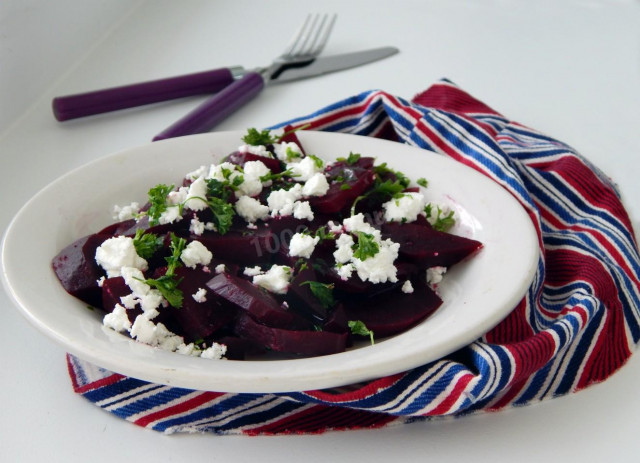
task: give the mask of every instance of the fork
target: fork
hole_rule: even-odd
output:
[[[262,89],[288,68],[304,66],[312,61],[321,53],[329,38],[337,15],[308,15],[282,54],[272,61],[271,65],[248,72],[241,78],[225,88],[153,138],[154,141],[186,135],[205,132],[212,128],[243,105],[259,94]]]

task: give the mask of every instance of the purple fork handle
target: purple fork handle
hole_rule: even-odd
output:
[[[128,108],[195,95],[216,93],[232,83],[235,79],[230,68],[222,68],[213,70],[116,87],[79,94],[59,97],[53,99],[52,104],[53,113],[57,120],[62,121]]]
[[[264,87],[264,81],[261,75],[255,72],[248,72],[240,79],[225,88],[169,127],[154,137],[153,141],[205,132],[209,130],[251,99],[257,95]]]

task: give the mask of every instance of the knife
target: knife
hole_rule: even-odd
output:
[[[375,49],[317,58],[304,63],[286,64],[281,64],[244,73],[242,77],[229,85],[217,94],[207,100],[185,116],[154,137],[153,141],[161,140],[180,136],[206,132],[255,96],[267,85],[292,81],[312,77],[355,67],[382,59],[398,53],[398,49],[394,47],[383,47]]]
[[[59,121],[64,121],[129,108],[191,96],[216,93],[244,77],[251,72],[240,66],[228,67],[121,86],[78,94],[57,97],[52,100],[52,107],[55,118]],[[391,46],[377,49],[319,58],[301,68],[291,68],[283,70],[280,75],[271,76],[272,83],[285,82],[357,66],[395,54],[399,51]]]

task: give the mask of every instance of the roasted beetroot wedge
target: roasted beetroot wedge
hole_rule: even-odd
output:
[[[436,293],[424,283],[419,280],[414,284],[414,292],[410,294],[405,293],[400,290],[390,291],[376,297],[345,303],[345,312],[348,319],[362,321],[369,330],[373,331],[376,337],[385,337],[400,333],[414,326],[429,316],[441,305],[442,301]]]
[[[170,307],[166,309],[171,312],[172,316],[180,327],[187,341],[192,341],[208,337],[232,321],[236,317],[237,307],[220,297],[208,288],[207,283],[212,277],[211,273],[203,271],[201,267],[194,269],[182,267],[176,269],[176,277],[181,279],[178,287],[183,293],[182,307],[178,308]]]
[[[310,324],[298,315],[285,309],[275,297],[248,281],[239,277],[223,273],[216,276],[206,283],[210,291],[237,307],[242,312],[246,312],[259,322],[269,326],[285,328],[293,330],[309,328]]]
[[[234,330],[240,336],[257,342],[274,351],[307,356],[317,356],[343,352],[347,344],[348,334],[325,331],[296,331],[279,328],[268,327],[257,322],[248,315],[243,313],[238,317]]]
[[[306,318],[316,325],[320,326],[326,322],[330,307],[327,301],[322,301],[312,290],[312,285],[323,285],[317,281],[316,272],[311,268],[305,268],[296,275],[292,280],[288,291],[285,298],[291,310]]]
[[[409,223],[402,224],[394,222],[382,224],[382,232],[383,238],[388,238],[400,244],[399,256],[424,267],[440,266],[450,267],[482,248],[482,243],[474,240],[439,231],[424,225]]]
[[[280,173],[282,169],[280,161],[274,158],[270,158],[263,156],[250,153],[245,153],[237,151],[230,154],[226,159],[227,162],[238,165],[243,166],[246,162],[253,161],[260,161],[264,163],[266,167],[270,169],[272,173]]]
[[[205,233],[199,236],[192,236],[191,238],[200,242],[211,251],[214,257],[222,260],[235,262],[243,265],[248,264],[255,265],[261,263],[268,262],[271,258],[272,253],[276,251],[276,244],[271,229],[262,227],[257,230],[248,230],[243,232],[232,230],[223,235],[215,233]]]
[[[360,195],[373,185],[375,178],[374,171],[356,166],[351,166],[335,163],[328,172],[331,180],[329,191],[324,196],[311,198],[309,199],[312,209],[324,214],[333,214],[347,211],[356,199]]]
[[[102,308],[102,300],[101,289],[96,281],[106,275],[95,261],[95,253],[97,248],[111,236],[95,234],[81,238],[65,248],[52,260],[52,267],[63,288],[70,294],[90,305],[98,308]]]

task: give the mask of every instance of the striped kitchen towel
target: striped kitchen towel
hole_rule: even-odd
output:
[[[196,391],[154,384],[112,373],[69,355],[67,364],[75,391],[100,407],[135,424],[164,432],[206,432],[244,435],[307,433],[386,426],[524,405],[571,393],[606,379],[627,361],[640,337],[640,259],[631,224],[612,182],[570,146],[510,120],[444,79],[410,101],[379,91],[368,91],[333,104],[307,116],[283,123],[295,126],[309,125],[312,130],[343,132],[395,140],[448,156],[481,172],[511,192],[525,208],[537,230],[542,251],[537,273],[525,297],[499,325],[471,344],[446,357],[413,370],[345,388],[276,394],[244,394]]]

